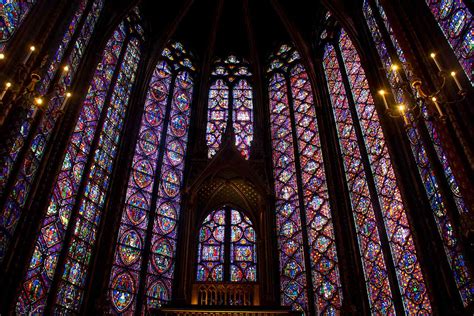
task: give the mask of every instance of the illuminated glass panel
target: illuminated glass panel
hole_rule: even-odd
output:
[[[197,277],[197,281],[224,281],[224,256],[225,226],[226,222],[225,215],[225,210],[221,209],[213,212],[208,215],[204,221],[199,231],[198,258]]]
[[[171,69],[165,61],[160,61],[156,67],[152,77],[146,99],[138,138],[126,195],[126,200],[119,230],[118,243],[116,247],[114,261],[110,283],[112,302],[117,312],[134,312],[136,303],[136,296],[139,286],[139,274],[142,268],[142,258],[144,254],[144,250],[146,235],[150,213],[153,187],[156,179],[155,174],[158,167],[159,148],[162,135],[163,124],[171,81]]]
[[[244,61],[231,54],[228,58],[223,61],[219,59],[215,61],[214,69],[212,72],[213,84],[210,89],[208,103],[208,118],[206,134],[207,144],[209,149],[208,154],[208,158],[212,158],[219,149],[221,144],[223,135],[227,127],[228,120],[232,123],[233,132],[235,136],[235,145],[237,149],[245,159],[249,159],[250,153],[250,147],[253,140],[253,91],[248,79],[252,75],[248,69],[249,65]]]
[[[113,106],[104,106],[105,101],[126,35],[125,24],[121,23],[107,43],[89,88],[68,146],[61,168],[54,185],[48,208],[42,223],[30,264],[20,288],[15,312],[22,314],[35,313],[43,313],[57,265],[59,255],[63,247],[65,234],[70,227],[69,223],[72,210],[77,201],[79,185],[82,181],[92,142],[95,136],[99,119],[103,110],[115,113]],[[86,221],[79,217],[77,223],[82,222],[86,225],[82,228],[85,234],[83,241],[78,239],[73,245],[77,251],[73,253],[78,262],[89,262],[90,252],[86,251],[87,243],[95,239],[93,224],[94,216]],[[100,194],[93,195],[101,192],[90,189],[85,194],[96,203],[103,203],[104,196]],[[109,159],[105,156],[97,157],[104,151],[98,150],[95,155],[95,159],[105,163]],[[117,92],[121,95],[128,94],[128,88],[123,89],[118,81]],[[104,174],[96,180],[101,181],[108,181],[108,174]],[[98,175],[99,168],[98,164],[90,175]],[[87,215],[99,215],[86,212],[82,209],[80,217]],[[110,173],[110,168],[104,164],[101,169]],[[75,282],[80,282],[82,276],[76,273]],[[116,140],[117,135],[108,135],[107,139]],[[113,131],[113,127],[107,123],[104,128]],[[106,141],[105,135],[102,135],[100,144]],[[122,107],[126,104],[116,104],[115,107]]]
[[[308,311],[307,283],[305,261],[305,252],[303,246],[303,236],[297,183],[295,158],[289,105],[288,100],[288,91],[285,77],[278,73],[271,77],[269,84],[270,116],[273,153],[272,157],[273,163],[273,174],[275,183],[276,205],[276,217],[280,270],[281,300],[283,305],[290,306],[296,310]]]
[[[419,129],[424,127],[410,114],[406,114],[411,124],[405,128],[410,141],[411,148],[418,167],[419,173],[423,181],[425,188],[441,238],[459,290],[463,301],[465,305],[473,300],[474,286],[472,279],[472,274],[464,257],[464,250],[457,234],[452,227],[452,222],[447,213],[438,181],[426,152],[424,144]],[[424,124],[429,134],[436,153],[443,168],[459,213],[468,212],[466,207],[457,182],[449,165],[448,160],[440,142],[439,136],[432,121],[428,117],[426,103],[421,103],[424,117]],[[392,59],[388,53],[387,48],[383,40],[371,6],[365,0],[364,5],[364,13],[381,59],[385,67],[387,77],[393,87],[397,79],[390,70]],[[400,61],[405,61],[404,54],[394,36],[382,7],[378,4],[377,8],[384,21],[384,26],[391,35],[391,39]],[[394,89],[392,91],[398,102],[403,102],[403,91]],[[406,64],[402,63],[403,69],[408,76],[409,74]]]
[[[342,31],[339,43],[355,104],[355,109],[357,113],[369,159],[385,226],[388,236],[405,308],[410,313],[425,313],[430,312],[431,308],[419,263],[416,256],[416,252],[410,227],[395,176],[378,117],[359,56],[347,34]]]
[[[27,149],[14,183],[12,188],[8,195],[0,216],[0,262],[2,260],[10,239],[15,230],[19,217],[24,206],[31,186],[34,180],[50,136],[58,118],[60,109],[65,97],[65,92],[72,82],[79,63],[87,46],[103,5],[103,1],[95,1],[83,24],[79,34],[73,45],[71,53],[63,58],[65,48],[69,43],[85,5],[86,0],[80,3],[80,9],[76,14],[64,36],[56,55],[49,68],[50,75],[42,81],[42,89],[47,90],[54,71],[57,71],[59,65],[63,59],[70,69],[68,73],[62,76],[52,92],[52,97],[47,106],[44,114],[40,119],[37,129],[30,132],[30,128],[33,118],[33,110],[29,111],[15,142],[15,148],[7,158],[2,174],[1,186],[2,190],[19,152],[23,148],[24,142],[29,133],[35,133],[31,146]]]
[[[285,305],[292,305],[293,309],[302,309],[309,313],[308,298],[310,286],[314,294],[314,309],[317,314],[335,314],[341,309],[342,295],[333,225],[316,114],[311,84],[298,52],[289,45],[282,45],[272,57],[267,71],[276,73],[270,77],[270,94],[272,142],[274,169],[275,189],[277,196],[277,232],[279,238],[282,299]],[[308,256],[309,266],[305,266],[304,256]],[[307,226],[305,232],[299,230],[302,224]],[[300,184],[302,192],[298,194]],[[310,249],[304,249],[306,243]],[[304,295],[303,305],[300,303]],[[286,290],[287,283],[291,286]],[[289,96],[287,88],[291,89]],[[310,269],[310,274],[304,270]],[[292,257],[301,258],[296,260]]]
[[[161,171],[159,176],[158,191],[151,241],[150,257],[147,266],[145,293],[146,297],[146,310],[159,307],[162,303],[170,300],[175,264],[178,224],[180,214],[183,179],[191,111],[192,93],[194,82],[188,70],[182,70],[177,74],[174,88],[166,134]]]
[[[79,212],[74,227],[71,240],[66,253],[66,261],[64,265],[56,299],[56,311],[69,312],[78,312],[82,300],[89,262],[94,248],[98,226],[101,218],[101,214],[110,182],[110,178],[118,148],[121,132],[132,87],[135,80],[136,72],[140,58],[140,44],[138,39],[132,38],[128,44],[118,76],[113,91],[103,127],[100,133],[98,146],[95,151],[91,169],[85,184],[85,192],[79,204]]]
[[[339,142],[346,174],[346,179],[350,195],[354,221],[357,234],[359,247],[363,266],[366,285],[372,312],[383,314],[394,314],[395,310],[392,302],[393,298],[390,288],[387,269],[382,251],[382,247],[373,204],[370,198],[369,187],[365,176],[361,153],[359,147],[353,121],[349,107],[349,101],[345,91],[344,85],[335,50],[332,45],[326,45],[323,63],[331,99]]]
[[[36,0],[21,0],[17,1],[3,1],[0,5],[0,52],[4,52],[6,46],[8,42],[12,37],[17,28],[19,27],[29,12],[31,8],[36,4]]]
[[[202,282],[220,282],[224,281],[237,282],[255,282],[257,279],[256,262],[257,264],[256,234],[250,219],[242,213],[236,210],[225,207],[212,212],[206,217],[201,226],[199,231],[198,242],[197,271],[196,280]],[[230,280],[226,279],[225,274],[230,271]],[[227,258],[230,258],[230,262],[226,262]],[[229,249],[226,245],[230,245]]]
[[[431,308],[419,263],[418,261],[411,231],[398,187],[388,151],[366,78],[365,73],[361,65],[359,56],[347,34],[342,30],[339,42],[342,57],[355,103],[355,112],[359,121],[369,160],[377,194],[381,209],[383,218],[389,241],[402,298],[406,311],[410,313],[431,313]]]
[[[174,262],[181,195],[180,191],[184,167],[193,83],[188,70],[195,70],[186,51],[180,43],[174,42],[162,51],[163,60],[158,62],[150,82],[130,174],[129,178],[125,204],[123,209],[109,285],[109,294],[115,313],[136,313],[137,295],[141,287],[145,286],[146,305],[145,310],[156,308],[171,298],[172,281],[174,276]],[[151,245],[149,249],[144,248],[151,229]],[[156,188],[158,196],[156,206],[152,203]],[[147,272],[145,280],[141,280],[140,276],[145,268]],[[148,253],[149,257],[148,265],[142,261]],[[187,70],[180,70],[182,66]],[[162,142],[165,147],[161,148]]]
[[[207,140],[207,144],[209,148],[208,157],[212,158],[219,149],[222,137],[226,127],[228,118],[229,94],[229,90],[227,85],[222,79],[218,79],[211,87],[209,92],[208,115],[207,131],[206,136]]]
[[[239,80],[232,90],[233,96],[233,124],[236,140],[236,147],[247,160],[250,154],[250,146],[253,139],[253,104],[252,89],[246,80]]]
[[[236,210],[231,210],[231,226],[230,233],[231,231],[230,246],[230,282],[254,282],[258,279],[256,276],[257,272],[256,261],[257,263],[256,235],[255,231],[249,218]]]
[[[474,23],[472,14],[467,6],[465,5],[463,0],[426,0],[427,4],[452,48],[460,63],[471,82],[471,84],[474,84],[474,74],[473,70],[474,56]]]
[[[311,86],[307,73],[301,64],[297,64],[290,70],[290,82],[292,93],[298,152],[300,161],[305,213],[311,262],[312,280],[315,291],[315,299],[318,313],[334,314],[341,306],[341,287],[339,275],[334,232],[325,175],[315,108]]]

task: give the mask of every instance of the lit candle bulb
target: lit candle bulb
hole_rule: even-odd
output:
[[[438,70],[438,71],[442,71],[442,69],[439,63],[436,58],[436,54],[435,53],[431,53],[430,56],[433,60]]]
[[[397,106],[399,107],[398,108],[401,113],[405,124],[408,125],[408,120],[405,114],[405,105],[401,104]]]
[[[61,76],[59,81],[62,81],[65,76],[66,76],[70,69],[68,65],[65,65],[62,69],[62,71]]]
[[[399,77],[398,79],[398,74],[399,66],[395,64],[394,63],[391,67],[392,72],[393,71],[395,79],[398,81]]]
[[[386,92],[384,90],[380,90],[379,93],[382,97],[384,104],[385,107],[388,111],[389,107],[385,96]]]
[[[443,115],[443,114],[440,107],[436,97],[432,97],[432,100],[441,118]]]
[[[453,72],[451,72],[451,76],[452,76],[459,90],[462,90],[462,87],[459,81],[456,76],[456,74],[453,70]]]
[[[39,108],[40,108],[43,103],[43,99],[40,97],[38,97],[34,99],[35,106],[34,107],[34,111],[32,116],[35,117]]]
[[[22,63],[23,64],[25,65],[31,56],[34,51],[35,51],[35,46],[31,46],[29,49],[27,54],[24,59]]]
[[[67,92],[63,101],[60,107],[60,110],[61,112],[65,110],[64,109],[68,100],[72,95],[70,92]]]
[[[0,60],[4,60],[5,58],[5,54],[4,53],[0,53]]]
[[[0,101],[4,99],[3,98],[5,95],[7,91],[11,86],[11,83],[9,82],[8,81],[5,85],[5,86],[0,95]]]

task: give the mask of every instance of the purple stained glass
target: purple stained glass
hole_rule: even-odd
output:
[[[94,249],[97,231],[101,218],[101,212],[104,206],[110,178],[119,143],[120,132],[123,125],[130,96],[140,58],[140,40],[133,37],[127,45],[119,73],[111,97],[104,124],[99,136],[98,146],[95,151],[91,169],[85,183],[85,193],[79,203],[79,213],[76,219],[71,239],[66,254],[66,261],[62,270],[62,274],[57,293],[56,302],[56,311],[68,312],[79,311],[83,296],[89,261]],[[134,236],[131,231],[126,241],[136,247],[139,242],[138,236]]]
[[[384,137],[368,85],[364,70],[361,65],[358,53],[346,33],[342,30],[339,42],[341,53],[355,104],[355,111],[360,125],[372,172],[385,226],[389,240],[395,267],[405,309],[408,313],[430,313],[431,307],[417,256],[409,222],[407,218],[405,209],[397,183]]]
[[[227,124],[229,101],[229,88],[222,79],[218,79],[211,87],[209,92],[208,113],[208,119],[206,136],[209,149],[208,158],[213,157],[218,150]]]
[[[296,64],[290,71],[290,82],[292,94],[296,135],[298,139],[298,151],[300,162],[305,214],[308,234],[308,243],[310,248],[312,280],[315,291],[315,299],[317,311],[332,314],[341,308],[342,300],[341,286],[339,275],[334,232],[324,169],[315,105],[308,75],[301,64]]]
[[[20,0],[18,1],[3,1],[0,5],[0,53],[5,52],[5,49],[9,41],[13,36],[15,32],[20,26],[25,18],[36,3],[36,0]]]
[[[212,158],[219,149],[221,144],[223,135],[227,127],[227,122],[231,119],[233,131],[235,136],[235,144],[238,150],[245,159],[249,159],[251,144],[253,140],[253,95],[252,88],[248,80],[251,75],[248,69],[248,64],[235,56],[231,55],[223,61],[219,60],[216,61],[212,75],[215,80],[210,89],[208,103],[208,120],[206,132],[207,145],[209,149],[207,157]]]
[[[16,307],[16,312],[21,314],[32,313],[43,313],[53,278],[56,272],[57,262],[60,253],[63,248],[64,237],[70,226],[71,212],[77,200],[77,190],[85,172],[84,168],[91,150],[91,146],[97,127],[97,123],[104,108],[105,97],[111,85],[111,81],[126,34],[125,24],[121,23],[107,43],[83,104],[74,130],[71,136],[60,171],[55,182],[49,204],[35,246],[31,261],[19,291]],[[91,224],[79,218],[77,224],[84,223],[81,232],[86,242],[81,241],[74,245],[77,250],[76,254],[80,255],[87,246],[86,241],[90,243]],[[95,203],[102,198],[95,187],[92,195]],[[89,257],[85,256],[81,260],[89,261]],[[81,275],[77,274],[76,280],[80,281]],[[68,270],[75,273],[76,269]]]
[[[160,61],[155,68],[149,87],[142,116],[141,123],[130,174],[126,196],[125,204],[122,211],[122,216],[117,243],[115,249],[114,262],[109,284],[111,301],[117,312],[134,312],[136,307],[136,297],[140,282],[138,276],[142,268],[142,260],[151,208],[151,196],[156,177],[155,176],[158,166],[159,148],[163,130],[164,120],[171,82],[172,71],[166,61]]]
[[[310,82],[305,69],[300,63],[301,58],[298,52],[288,45],[282,45],[270,62],[269,72],[276,71],[270,82],[270,94],[275,190],[283,193],[277,200],[277,224],[284,226],[282,231],[277,230],[279,237],[282,293],[285,305],[293,305],[293,309],[302,309],[303,304],[290,302],[300,295],[305,295],[304,310],[308,311],[307,300],[307,286],[311,286],[314,292],[315,312],[319,314],[335,314],[341,309],[342,295],[332,218],[330,208],[315,106]],[[295,226],[303,217],[306,225],[306,234],[300,232],[296,235]],[[299,277],[302,281],[306,274],[305,269],[311,270],[311,280],[305,280],[308,285],[298,280],[287,282],[286,278],[294,278]],[[310,256],[310,267],[304,267],[304,255]],[[300,199],[298,192],[297,183],[301,183],[302,190]],[[309,246],[309,250],[300,250],[305,241]],[[289,233],[292,239],[288,242],[284,236]],[[296,144],[292,144],[293,136],[297,140]],[[295,172],[298,164],[301,172]],[[278,72],[287,73],[287,78]],[[289,86],[291,95],[287,96]],[[285,289],[286,284],[291,288]]]
[[[69,65],[70,71],[67,75],[61,77],[57,84],[52,92],[53,95],[46,108],[45,113],[40,119],[37,129],[29,132],[35,134],[30,148],[26,148],[26,153],[19,170],[12,188],[7,197],[0,218],[0,225],[4,229],[0,230],[1,239],[0,261],[3,260],[4,252],[15,229],[23,207],[24,207],[30,188],[34,179],[50,136],[58,118],[60,107],[64,100],[65,96],[65,92],[73,79],[79,63],[87,46],[103,5],[103,1],[95,1],[87,15],[80,31],[76,28],[79,18],[83,13],[85,5],[85,0],[80,5],[80,7],[63,38],[54,60],[51,64],[50,71],[57,68],[60,62],[64,59]],[[28,116],[23,124],[22,131],[18,136],[15,142],[17,149],[14,154],[6,158],[8,167],[2,168],[3,179],[6,181],[9,176],[4,174],[9,172],[15,163],[19,150],[24,146],[24,141],[28,135],[27,130],[32,122],[32,111],[28,111]],[[71,53],[67,56],[63,56],[66,44],[73,45]],[[74,44],[69,42],[72,35],[72,31],[80,32]],[[46,77],[42,83],[42,89],[48,89],[50,81],[49,82]],[[4,181],[1,185],[3,191]]]
[[[199,230],[198,243],[197,266],[196,280],[200,282],[257,282],[257,257],[256,234],[250,219],[240,211],[223,207],[208,214],[201,225]],[[226,272],[229,272],[230,280],[225,279]],[[225,250],[226,244],[230,244],[230,250]],[[230,258],[230,262],[226,262],[226,258]],[[227,255],[226,251],[230,251]]]
[[[376,220],[374,207],[370,197],[369,188],[364,172],[362,158],[354,128],[354,124],[349,107],[349,101],[345,91],[344,85],[335,50],[332,45],[327,45],[325,49],[323,64],[329,89],[339,142],[346,174],[346,179],[350,194],[351,203],[353,211],[353,218],[357,234],[360,254],[363,259],[364,276],[372,313],[395,314],[395,309],[392,303],[393,299],[390,287],[385,259],[382,253],[382,246]]]
[[[463,0],[426,0],[426,4],[427,4],[442,31],[457,57],[459,62],[473,85],[474,83],[474,76],[472,70],[474,66],[474,24],[472,14],[466,5]]]
[[[452,221],[448,215],[439,184],[439,180],[436,176],[431,163],[427,155],[425,147],[427,146],[420,134],[420,129],[426,127],[439,160],[444,170],[445,177],[449,184],[459,213],[467,212],[463,197],[461,196],[459,186],[454,176],[434,125],[432,121],[428,118],[426,104],[420,103],[425,120],[420,122],[411,115],[407,115],[411,125],[406,126],[406,130],[414,157],[417,163],[419,173],[423,181],[425,188],[440,235],[462,299],[465,305],[473,300],[474,284],[472,280],[472,272],[469,268],[464,257],[464,250],[457,234],[452,228]],[[388,80],[395,86],[395,79],[390,70],[392,59],[387,51],[386,45],[382,38],[371,7],[367,1],[364,1],[364,13],[374,39],[379,55],[385,66]],[[384,20],[384,25],[389,33],[400,61],[405,60],[404,53],[400,48],[382,8],[379,4],[378,9]],[[400,103],[403,99],[402,91],[393,89],[393,94]],[[406,65],[402,62],[403,70],[409,75]],[[446,3],[444,7],[446,11],[451,6]]]
[[[231,211],[230,228],[231,235],[230,238],[230,282],[253,282],[257,281],[257,269],[256,265],[257,261],[257,257],[256,234],[252,224],[249,218],[240,212],[232,209]]]
[[[226,213],[225,209],[220,209],[209,214],[205,219],[199,231],[198,257],[197,276],[197,281],[214,282],[224,281],[224,243],[225,239]]]
[[[308,281],[306,277],[306,268],[304,258],[303,238],[300,209],[300,204],[298,198],[298,191],[293,138],[292,137],[290,112],[288,100],[288,92],[285,77],[278,73],[272,76],[269,83],[270,112],[272,145],[274,150],[272,155],[273,165],[273,173],[275,181],[276,205],[276,228],[278,239],[280,270],[281,299],[283,305],[290,306],[296,310],[308,311],[308,298],[306,290]]]
[[[185,155],[187,147],[192,97],[194,82],[190,72],[192,68],[187,68],[177,73],[173,90],[168,126],[165,134],[163,158],[159,178],[156,206],[154,206],[155,218],[153,224],[151,241],[150,258],[146,265],[147,270],[145,283],[146,303],[146,310],[159,307],[163,303],[171,299],[171,285],[174,277],[178,224],[180,214],[181,192],[185,163]],[[174,47],[176,51],[183,52],[184,48],[179,44]],[[184,53],[180,53],[184,60]]]
[[[237,82],[232,91],[233,95],[233,124],[236,140],[236,147],[247,160],[250,154],[250,148],[253,138],[253,102],[252,89],[247,80],[242,79]]]

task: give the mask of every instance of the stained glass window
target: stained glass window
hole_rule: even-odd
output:
[[[31,9],[36,3],[36,0],[20,0],[18,1],[3,1],[0,5],[0,52],[4,52],[6,46],[8,42],[12,37],[15,32],[21,24]]]
[[[103,0],[93,1],[88,9],[88,1],[82,0],[65,33],[43,79],[39,84],[38,91],[41,94],[49,93],[50,97],[45,108],[44,114],[34,111],[34,104],[30,107],[21,123],[20,132],[15,135],[7,149],[8,152],[2,153],[1,164],[2,179],[0,183],[1,196],[5,198],[0,216],[0,261],[2,261],[6,250],[28,196],[31,187],[51,134],[60,115],[62,105],[65,99],[66,92],[72,83],[79,63],[87,46],[103,5]],[[68,65],[69,69],[67,73],[58,70],[61,63]],[[11,174],[16,164],[19,168],[16,174]],[[57,80],[55,85],[50,84],[56,74]],[[70,41],[74,34],[78,34],[76,39],[73,43]],[[67,47],[71,47],[70,53],[65,57]],[[36,119],[38,124],[33,124]]]
[[[220,282],[224,281],[237,282],[255,282],[257,278],[256,264],[257,260],[256,235],[251,220],[241,212],[237,210],[226,207],[214,211],[207,215],[200,228],[198,239],[197,273],[196,280],[204,282]],[[226,280],[224,274],[230,274],[230,280]],[[226,249],[229,249],[230,253],[226,255]],[[230,262],[225,260],[230,257]]]
[[[130,95],[134,83],[140,55],[141,38],[137,37],[140,27],[131,22],[131,15],[117,27],[107,43],[81,108],[78,120],[70,139],[60,171],[56,178],[48,207],[42,223],[28,269],[19,290],[16,311],[21,314],[44,312],[49,295],[53,294],[52,304],[53,310],[58,313],[78,313],[81,304],[90,260],[94,249],[98,227],[107,192]],[[56,293],[50,293],[53,278],[57,273],[59,281]],[[58,262],[59,255],[65,249],[65,260]],[[65,245],[65,234],[71,235]]]
[[[187,144],[193,83],[191,75],[194,70],[189,54],[178,41],[165,48],[152,76],[144,106],[144,110],[129,178],[125,204],[123,209],[109,285],[110,300],[115,311],[121,313],[131,313],[137,310],[137,295],[140,288],[144,288],[145,309],[155,308],[171,299],[171,293],[174,270],[179,213],[181,197],[181,185],[183,177],[185,155]],[[139,275],[146,269],[146,277],[143,281]],[[149,242],[150,248],[144,248]],[[146,239],[151,237],[151,243]],[[148,262],[143,261],[148,257]]]
[[[219,149],[221,144],[223,135],[227,127],[228,122],[232,123],[231,127],[235,135],[235,145],[244,158],[248,159],[250,155],[250,148],[253,138],[253,91],[249,81],[251,75],[248,64],[243,60],[238,59],[236,56],[231,55],[224,61],[217,59],[212,75],[213,82],[209,91],[207,131],[206,132],[207,144],[209,148],[208,157],[212,158]]]
[[[311,84],[298,52],[286,44],[272,57],[269,68],[270,80],[269,84],[270,114],[276,201],[277,230],[280,262],[280,279],[282,291],[281,296],[284,305],[291,305],[294,309],[306,311],[315,310],[317,314],[334,314],[340,309],[342,297],[331,212],[330,208],[315,106]],[[314,292],[314,297],[309,297],[308,287]],[[314,306],[309,306],[309,301],[314,301]],[[302,231],[302,226],[306,226],[306,233]],[[308,261],[304,256],[309,256]]]
[[[346,33],[341,31],[338,45],[329,44],[326,46],[323,63],[332,102],[332,109],[339,138],[339,143],[342,154],[358,238],[360,254],[362,259],[371,309],[376,313],[394,313],[391,290],[396,285],[400,288],[403,304],[407,313],[431,313],[431,308],[408,220],[382,130],[364,71],[361,65],[359,55]],[[393,263],[395,267],[398,284],[389,286],[386,263],[391,258],[384,258],[381,248],[389,246]],[[383,220],[383,228],[376,226],[376,218],[378,211]],[[380,239],[381,234],[386,234],[390,245],[383,245]],[[378,200],[370,199],[370,192],[377,196]],[[369,176],[373,179],[374,185],[370,185]]]
[[[474,84],[474,75],[472,70],[474,66],[474,23],[472,14],[469,9],[465,4],[463,0],[452,0],[448,1],[434,0],[426,0],[427,5],[433,14],[440,27],[458,59],[461,65],[471,82],[471,84]]]
[[[222,79],[218,79],[210,88],[209,97],[208,112],[207,137],[207,143],[209,147],[209,159],[216,154],[220,146],[225,129],[227,125],[228,118],[229,96],[229,89],[226,83]]]
[[[456,208],[460,214],[468,211],[461,195],[458,183],[454,176],[443,148],[434,124],[428,115],[426,104],[420,103],[424,120],[417,120],[412,114],[406,113],[410,124],[405,126],[406,131],[417,166],[425,187],[425,191],[429,201],[450,265],[462,299],[465,305],[473,300],[474,284],[472,280],[472,275],[465,258],[465,251],[458,235],[453,229],[453,222],[446,208],[446,197],[442,191],[440,183],[445,180],[451,192],[447,192],[454,198]],[[367,1],[364,1],[364,13],[380,57],[384,65],[387,77],[393,88],[396,78],[390,70],[391,63],[401,64],[400,74],[410,76],[410,72],[405,61],[405,57],[391,28],[382,6],[376,2],[374,7]],[[403,102],[403,91],[395,89],[391,90],[397,102]],[[388,33],[391,41],[385,42],[382,36],[383,31]],[[438,157],[429,157],[427,151],[431,147]],[[444,173],[435,173],[435,165],[440,166]],[[429,135],[428,139],[422,137],[423,130]],[[376,17],[378,13],[383,23],[378,23]],[[390,49],[393,53],[389,54]]]

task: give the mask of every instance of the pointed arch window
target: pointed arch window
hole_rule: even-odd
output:
[[[250,82],[251,75],[248,63],[232,55],[223,61],[219,59],[215,62],[214,70],[211,77],[211,87],[209,91],[208,110],[208,120],[206,134],[207,144],[209,148],[208,157],[212,158],[220,148],[222,138],[226,128],[232,128],[235,135],[235,145],[245,159],[249,158],[254,129],[253,122],[253,91]],[[227,127],[228,123],[232,123],[232,126]]]
[[[21,25],[25,18],[36,3],[36,0],[23,0],[19,1],[10,1],[1,3],[0,18],[0,53],[4,52],[7,45],[10,40],[13,36],[15,32]]]
[[[111,173],[113,169],[131,91],[133,86],[140,57],[142,30],[138,23],[140,19],[134,10],[116,29],[107,43],[84,100],[73,132],[70,137],[61,168],[56,178],[46,211],[42,221],[28,269],[20,286],[16,308],[18,314],[41,313],[45,311],[47,301],[54,313],[77,313],[80,309],[87,278],[89,265],[95,246],[97,231],[110,182]]]
[[[0,162],[2,176],[0,182],[0,204],[1,208],[0,237],[0,262],[2,262],[28,197],[30,189],[35,179],[38,168],[53,130],[63,110],[61,106],[65,100],[67,91],[73,82],[75,75],[103,6],[103,0],[90,1],[82,0],[72,18],[68,27],[65,32],[53,57],[50,62],[36,91],[42,95],[48,94],[49,99],[45,100],[46,105],[44,111],[35,111],[35,105],[27,103],[29,107],[18,125],[19,129],[13,129],[11,133],[12,137],[8,140],[6,148],[2,155]],[[68,65],[69,71],[64,74],[61,64]],[[70,40],[76,36],[74,41]]]
[[[299,53],[289,45],[283,45],[272,57],[268,68],[269,83],[270,115],[273,155],[273,174],[275,183],[276,205],[276,217],[280,267],[281,298],[284,305],[291,305],[293,309],[306,311],[312,314],[335,314],[341,307],[342,295],[332,218],[330,207],[315,105],[311,86],[308,75],[302,63]]]
[[[453,231],[453,215],[449,212],[450,204],[460,214],[468,212],[456,178],[455,178],[435,125],[429,116],[426,104],[421,103],[422,113],[422,120],[417,120],[412,114],[406,113],[410,124],[405,126],[406,133],[409,139],[413,156],[417,164],[419,174],[425,186],[425,192],[430,204],[434,219],[437,225],[449,263],[462,300],[465,306],[474,299],[473,294],[474,285],[472,273],[466,260],[466,252],[460,241],[460,237],[457,232]],[[409,78],[411,73],[407,66],[404,52],[400,47],[383,8],[377,1],[373,2],[365,0],[363,8],[365,17],[381,60],[384,66],[387,78],[392,87],[396,87],[396,78],[390,70],[391,65],[395,63],[401,65],[400,74]],[[392,88],[392,94],[399,103],[403,103],[403,90]],[[454,2],[444,6],[447,11]],[[412,91],[412,95],[416,95],[416,91]],[[448,200],[454,199],[454,204]],[[428,154],[433,151],[435,155]]]
[[[257,282],[257,270],[256,266],[257,260],[256,234],[252,223],[250,219],[240,211],[228,207],[224,207],[210,213],[204,220],[199,230],[198,242],[197,267],[197,271],[196,280],[202,282]]]
[[[133,313],[139,308],[136,302],[143,301],[144,310],[158,307],[163,303],[171,299],[175,260],[178,224],[180,211],[181,193],[190,117],[190,108],[192,97],[194,67],[189,54],[179,42],[173,42],[164,50],[150,81],[128,183],[125,203],[123,209],[109,284],[109,296],[116,313]],[[138,293],[144,293],[142,297],[138,297]]]
[[[439,26],[453,50],[458,59],[459,62],[472,84],[474,85],[474,75],[472,70],[474,65],[474,23],[472,14],[466,5],[463,0],[450,1],[432,0],[426,0],[427,5],[431,11]]]
[[[337,40],[326,45],[323,59],[323,63],[332,105],[332,110],[339,140],[339,145],[346,174],[346,181],[350,194],[350,199],[358,239],[360,255],[363,265],[369,302],[373,313],[394,313],[394,291],[400,291],[402,302],[407,313],[431,313],[431,307],[406,212],[383,133],[364,71],[358,54],[347,34],[342,30]],[[390,284],[388,280],[389,268],[388,260],[392,260],[398,284]],[[386,235],[388,245],[384,241]]]

